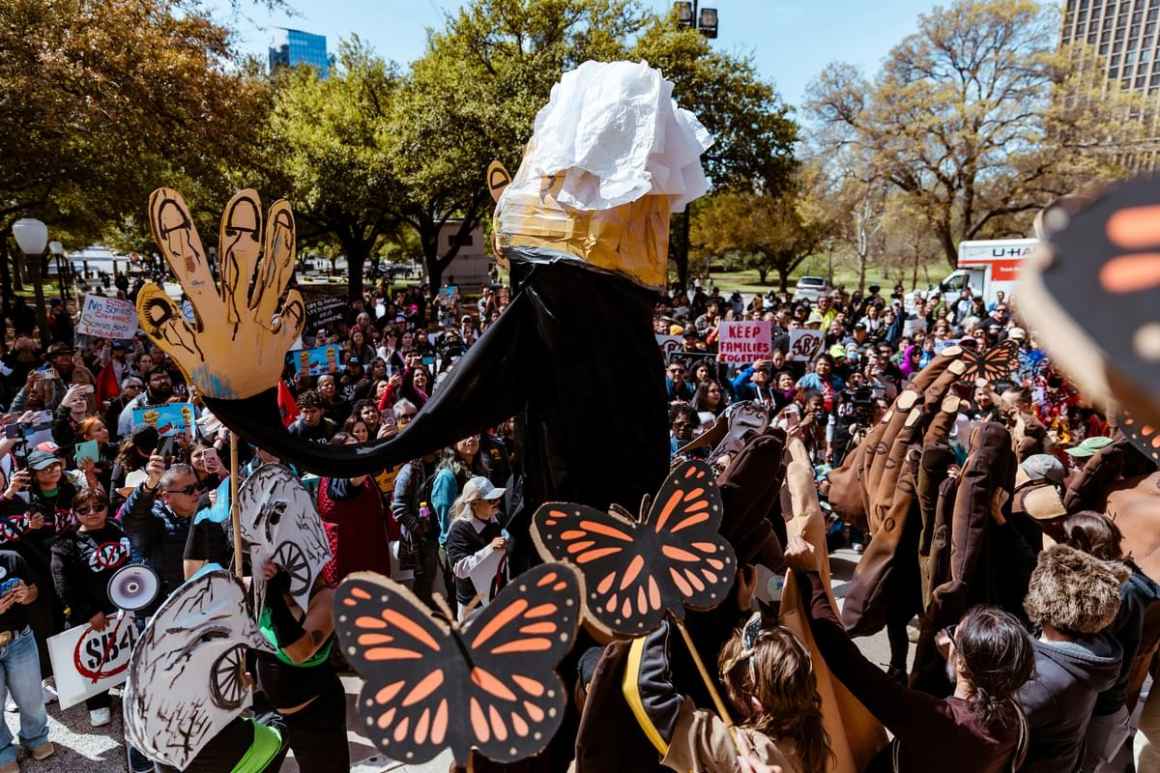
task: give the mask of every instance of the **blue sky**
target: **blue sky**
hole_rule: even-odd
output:
[[[917,16],[940,4],[937,0],[703,0],[702,4],[718,6],[721,33],[715,45],[731,52],[753,54],[762,75],[774,83],[788,104],[799,105],[808,84],[827,63],[836,60],[850,61],[872,74],[893,45],[916,28]],[[288,0],[299,15],[273,14],[247,0],[241,0],[241,9],[235,14],[228,0],[206,0],[207,8],[238,31],[238,46],[243,52],[264,55],[274,27],[286,26],[326,35],[332,51],[340,39],[356,32],[385,57],[404,64],[423,54],[427,29],[440,26],[445,14],[461,6],[460,0]],[[643,0],[659,10],[669,6],[665,0]]]

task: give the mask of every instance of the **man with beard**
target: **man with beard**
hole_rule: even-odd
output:
[[[173,401],[174,397],[173,383],[168,369],[161,365],[156,365],[147,373],[145,381],[146,390],[135,398],[127,403],[121,412],[118,421],[118,436],[127,437],[133,431],[133,413],[135,409],[162,405]]]
[[[54,343],[47,350],[47,364],[42,368],[29,372],[25,384],[16,395],[9,409],[13,413],[27,410],[27,404],[32,392],[37,391],[44,399],[43,409],[55,411],[67,390],[67,386],[71,381],[75,365],[73,359],[74,349],[70,344]]]

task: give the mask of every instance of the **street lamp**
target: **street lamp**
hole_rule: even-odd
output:
[[[41,270],[48,239],[48,229],[42,221],[30,218],[22,218],[13,223],[12,232],[17,244],[26,257],[31,267],[37,309],[36,312],[42,345],[47,346],[49,341],[48,321],[45,306]]]
[[[685,28],[696,28],[707,38],[712,39],[718,38],[718,11],[716,7],[699,8],[699,0],[683,1],[673,3],[677,13],[678,25]]]

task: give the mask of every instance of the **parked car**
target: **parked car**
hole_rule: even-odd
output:
[[[804,276],[799,279],[794,292],[793,299],[795,302],[803,300],[815,303],[823,295],[829,293],[832,289],[828,281],[824,277],[810,276]]]

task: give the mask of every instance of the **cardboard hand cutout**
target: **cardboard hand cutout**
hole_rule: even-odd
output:
[[[273,562],[291,578],[289,591],[301,609],[306,610],[316,580],[331,557],[330,547],[312,497],[295,474],[285,466],[268,464],[261,467],[243,483],[239,491],[239,521],[243,542],[248,546],[252,568],[260,567],[267,562]],[[252,581],[256,609],[262,609],[266,582],[263,574],[255,568]]]
[[[369,571],[353,574],[340,585],[334,603],[336,629],[345,659],[366,679],[357,704],[368,735],[383,754],[406,765],[427,762],[449,747],[458,765],[466,765],[472,748],[493,760],[511,763],[542,751],[561,725],[569,696],[554,669],[573,646],[580,617],[583,584],[577,572],[562,564],[543,564],[513,579],[492,601],[462,627],[437,616],[403,586]]]
[[[151,760],[184,770],[210,740],[250,705],[253,691],[244,678],[246,649],[272,651],[252,618],[242,583],[225,570],[213,570],[189,580],[174,591],[148,623],[131,656],[123,701],[125,739]]]
[[[221,220],[219,254],[222,282],[220,291],[215,287],[206,255],[185,201],[177,191],[160,187],[150,196],[149,217],[153,237],[193,306],[195,318],[191,323],[160,286],[148,281],[137,295],[137,313],[143,332],[173,359],[202,394],[230,400],[252,396],[272,387],[281,375],[285,354],[300,334],[305,320],[305,309],[300,292],[287,289],[295,268],[295,227],[289,204],[281,199],[271,206],[263,232],[261,204],[255,190],[240,190],[227,205]]]
[[[664,280],[669,214],[676,203],[699,194],[700,153],[712,141],[686,111],[674,111],[668,87],[656,72],[632,63],[627,67],[589,69],[568,79],[571,98],[587,92],[607,103],[606,80],[588,74],[608,71],[625,83],[638,82],[649,108],[657,120],[616,121],[625,107],[578,116],[595,133],[607,147],[648,149],[661,139],[659,125],[674,142],[645,165],[610,166],[610,175],[620,180],[627,169],[639,198],[604,209],[583,210],[563,205],[555,194],[566,189],[576,196],[578,177],[564,168],[549,172],[539,162],[522,164],[514,180],[501,191],[497,239],[511,264],[512,302],[463,357],[405,431],[390,439],[353,447],[324,447],[291,437],[280,422],[275,387],[284,354],[301,325],[301,297],[291,289],[282,305],[281,318],[273,317],[291,248],[285,241],[290,211],[276,203],[260,261],[257,256],[260,210],[252,193],[239,194],[246,207],[228,207],[222,231],[223,292],[215,292],[187,211],[177,194],[164,188],[153,196],[154,234],[195,307],[199,319],[191,326],[174,314],[175,306],[152,292],[156,304],[139,307],[146,332],[185,367],[214,415],[245,439],[303,470],[334,478],[370,474],[414,459],[516,416],[524,506],[513,513],[508,530],[523,534],[537,505],[548,500],[577,501],[602,510],[614,502],[636,502],[659,486],[667,471],[668,435],[663,364],[652,330],[652,312]],[[537,159],[556,158],[553,135],[532,136],[528,149]],[[680,164],[664,179],[648,166],[680,150]],[[531,554],[513,554],[515,569],[531,564]],[[583,180],[600,188],[603,178],[588,172]],[[255,275],[254,291],[247,295],[238,288]],[[504,175],[497,173],[489,182],[500,186]],[[583,97],[568,102],[583,111]],[[613,444],[601,428],[616,432]],[[551,104],[546,115],[559,115]]]
[[[618,507],[605,513],[583,505],[551,502],[542,505],[533,518],[532,538],[543,560],[562,560],[575,564],[584,576],[588,594],[585,600],[586,618],[606,635],[641,636],[656,628],[666,614],[683,621],[686,606],[698,610],[710,610],[724,601],[736,578],[736,559],[732,546],[718,535],[722,516],[721,497],[708,465],[692,460],[679,465],[667,478],[651,508],[644,507],[639,521]]]

